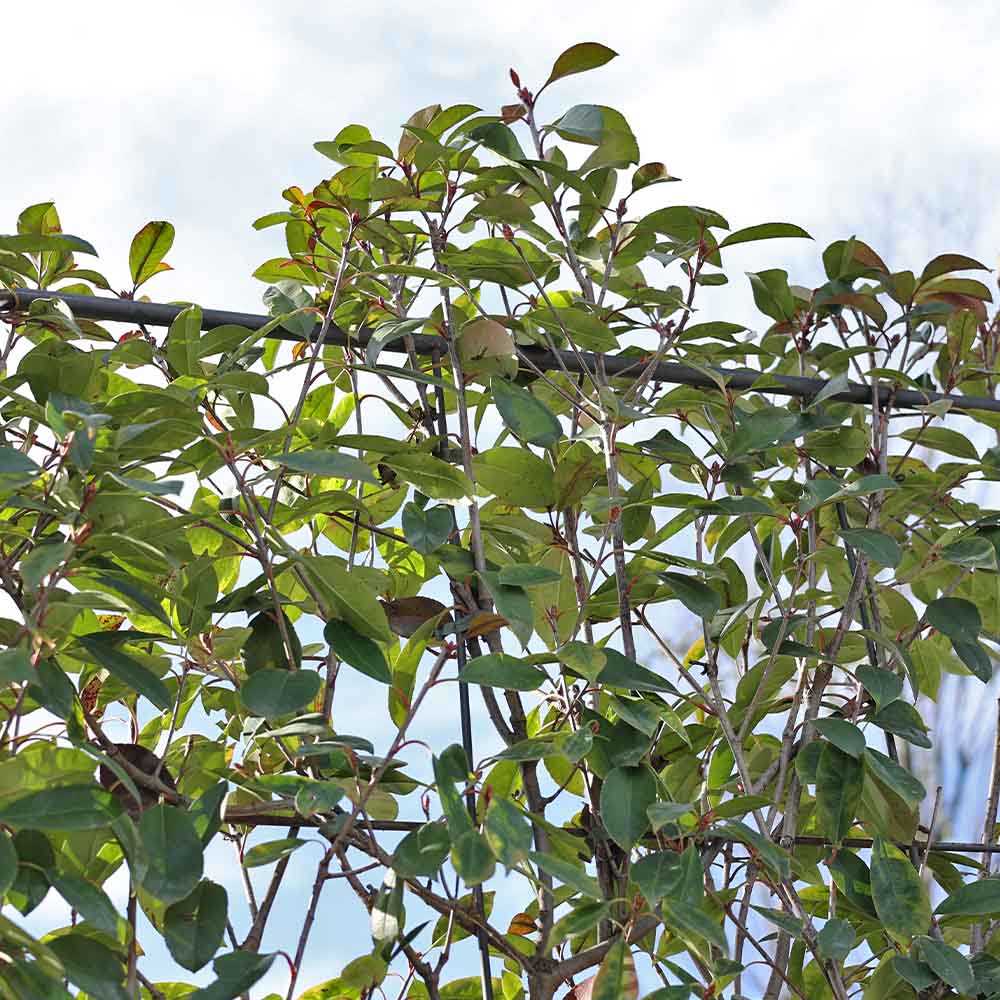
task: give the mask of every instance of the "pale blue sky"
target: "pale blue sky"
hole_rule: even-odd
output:
[[[698,3],[694,2],[452,3],[190,2],[157,5],[104,1],[89,5],[56,1],[21,8],[5,29],[0,172],[0,231],[11,231],[21,207],[55,198],[66,229],[92,240],[111,283],[126,287],[128,242],[149,219],[170,219],[177,229],[172,272],[149,283],[153,299],[185,299],[216,307],[260,311],[262,286],[249,276],[258,263],[280,252],[280,229],[256,234],[251,220],[281,206],[282,187],[314,184],[333,169],[311,146],[356,121],[393,144],[410,112],[429,103],[473,102],[490,111],[514,99],[506,72],[511,65],[536,89],[558,52],[577,41],[600,40],[621,54],[609,67],[553,86],[542,109],[552,117],[578,101],[613,105],[626,115],[639,139],[644,160],[663,160],[685,183],[655,190],[656,197],[714,207],[736,227],[774,220],[799,223],[818,241],[733,248],[726,263],[734,285],[714,296],[712,317],[756,322],[740,272],[784,263],[803,284],[815,276],[818,253],[829,241],[855,234],[872,244],[892,266],[919,268],[935,253],[955,249],[994,263],[1000,248],[1000,132],[995,125],[1000,66],[995,53],[1000,11],[995,5],[898,2]],[[327,894],[300,982],[302,988],[338,972],[341,962],[360,952],[368,935],[356,905],[334,891]],[[311,879],[310,864],[293,867],[266,946],[291,948]],[[227,854],[215,849],[209,874],[227,884],[238,910],[239,884]],[[382,693],[359,691],[355,733],[381,711]],[[286,969],[277,964],[254,996],[285,989]],[[432,706],[432,724],[458,724],[448,698]]]

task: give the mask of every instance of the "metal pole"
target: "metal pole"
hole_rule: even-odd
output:
[[[59,299],[68,305],[76,317],[97,321],[130,323],[161,327],[169,326],[185,306],[64,293],[55,290],[0,290],[0,318],[9,318],[39,299]],[[520,354],[541,371],[595,372],[602,357],[607,375],[623,377],[639,374],[643,367],[642,358],[568,351],[550,351],[529,347],[520,349]],[[826,384],[826,380],[787,375],[772,375],[751,370],[712,369],[734,390],[752,390],[772,395],[806,398],[816,395]],[[949,401],[955,410],[1000,412],[1000,400],[927,391],[895,390],[886,385],[879,388],[879,402],[886,405],[891,397],[894,408],[924,406],[934,402]],[[718,390],[718,384],[707,371],[676,363],[664,362],[656,366],[652,381]],[[231,324],[257,331],[273,320],[273,316],[209,309],[203,311],[203,330]],[[374,332],[365,326],[353,334],[333,325],[325,338],[331,344],[365,346]],[[870,405],[874,402],[872,387],[861,383],[850,383],[847,390],[828,397],[830,401]],[[415,353],[428,356],[441,351],[441,340],[435,336],[413,335]],[[297,334],[279,327],[267,335],[272,338],[298,341],[303,339]],[[404,349],[398,343],[386,345],[385,352],[399,352]],[[755,382],[766,376],[766,384],[756,387]]]

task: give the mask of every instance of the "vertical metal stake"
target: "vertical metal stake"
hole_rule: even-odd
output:
[[[474,755],[468,684],[459,679],[459,696],[462,743],[470,768],[474,766]],[[488,940],[485,929],[481,929],[477,933],[481,962],[481,975],[483,1000],[493,1000],[493,992]],[[456,632],[456,652],[459,676],[460,679],[466,663],[465,638],[461,629]],[[473,886],[473,900],[478,917],[484,928],[486,921],[484,897],[482,885]],[[466,793],[466,805],[474,823],[476,819],[476,794],[471,790]]]

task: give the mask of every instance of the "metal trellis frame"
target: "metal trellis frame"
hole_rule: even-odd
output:
[[[0,289],[0,319],[13,322],[37,300],[57,299],[65,303],[76,317],[99,322],[118,322],[151,327],[168,327],[187,305],[136,301],[132,299],[73,294],[47,290]],[[700,369],[673,362],[658,362],[650,381],[718,390],[721,379],[728,389],[757,391],[771,395],[802,398],[815,397],[827,384],[826,380],[787,375],[772,375],[750,370]],[[873,405],[913,408],[947,400],[959,412],[982,411],[1000,413],[1000,400],[926,391],[850,383],[846,390],[827,396],[828,401]],[[639,377],[649,360],[641,356],[601,354],[522,347],[518,354],[530,370],[596,374],[600,371],[611,377]],[[233,324],[256,332],[274,321],[272,316],[206,308],[202,314],[202,330]],[[374,331],[366,326],[352,334],[331,323],[325,341],[337,346],[366,346]],[[462,743],[471,764],[473,760],[471,716],[467,690],[462,683],[460,702]],[[944,842],[919,845],[925,850],[992,853],[1000,850],[1000,845],[974,843]],[[482,932],[478,937],[484,999],[492,1000],[492,978],[488,942]],[[409,340],[416,355],[439,358],[443,342],[437,336],[414,335]],[[261,826],[287,822],[289,817],[228,815],[227,821]],[[269,338],[302,342],[303,336],[280,327],[267,332]],[[392,830],[416,829],[420,824],[396,821],[373,824],[373,828]],[[829,847],[830,841],[817,837],[795,837],[795,843]],[[867,848],[873,843],[867,838],[844,839],[843,846]],[[476,910],[484,916],[482,888],[478,885],[474,891]],[[465,646],[458,636],[459,677],[465,660]],[[399,344],[388,343],[382,350],[393,353],[407,350]],[[466,802],[474,818],[475,797],[470,793]],[[867,608],[861,603],[862,624],[867,625]],[[843,527],[845,519],[842,505],[837,505]],[[875,664],[874,650],[869,639],[869,654]],[[848,558],[853,564],[853,554],[848,546]]]
[[[57,299],[65,303],[77,317],[102,322],[120,322],[166,328],[186,306],[43,290],[0,290],[0,318],[9,320],[39,299]],[[721,376],[730,389],[759,391],[770,395],[809,398],[815,396],[827,384],[826,380],[788,375],[773,375],[745,369],[700,369],[679,363],[661,362],[654,369],[652,381],[718,390],[717,377]],[[525,347],[519,353],[532,366],[542,371],[566,371],[579,374],[597,372],[601,361],[608,376],[623,377],[638,376],[645,366],[643,357]],[[1000,413],[1000,399],[894,388],[885,384],[877,388],[879,405],[892,404],[894,408],[912,408],[946,400],[958,411],[984,411]],[[234,324],[255,331],[274,321],[272,316],[206,308],[203,312],[202,329]],[[847,390],[828,396],[828,402],[845,402],[872,405],[875,395],[872,386],[860,383],[849,383]],[[374,332],[365,326],[352,334],[332,324],[325,340],[333,345],[366,345]],[[415,334],[412,339],[416,355],[431,356],[441,352],[441,338]],[[279,327],[266,335],[271,338],[300,341],[302,336]],[[385,352],[404,351],[400,343],[385,345]]]

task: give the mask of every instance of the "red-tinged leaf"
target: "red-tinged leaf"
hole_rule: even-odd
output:
[[[990,270],[987,266],[975,259],[961,254],[949,253],[936,256],[926,266],[921,274],[920,283],[924,283],[942,275],[963,270]]]
[[[595,41],[575,44],[565,51],[556,59],[549,76],[543,88],[559,79],[572,75],[588,71],[601,66],[607,63],[618,55],[615,51]]]
[[[129,251],[129,265],[134,287],[137,288],[150,278],[161,271],[170,268],[161,262],[173,244],[175,232],[173,225],[166,221],[154,221],[146,224],[134,237]]]

